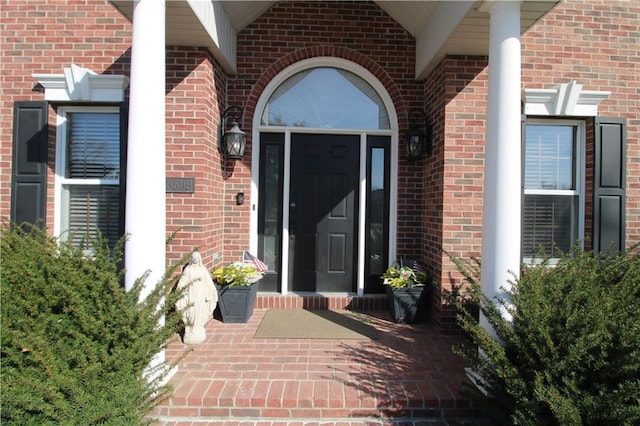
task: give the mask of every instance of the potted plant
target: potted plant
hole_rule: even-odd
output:
[[[212,274],[215,283],[218,290],[219,297],[218,304],[223,321],[231,323],[242,323],[247,322],[252,315],[259,284],[258,281],[263,277],[264,273],[257,270],[256,266],[240,261],[229,264],[229,265],[215,269]]]
[[[382,277],[388,299],[389,307],[393,321],[397,323],[413,323],[420,319],[426,291],[427,274],[420,267],[416,268],[413,261],[404,261],[396,262],[392,265],[383,273]]]

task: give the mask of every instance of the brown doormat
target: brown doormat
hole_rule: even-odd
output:
[[[279,309],[269,309],[265,314],[253,337],[257,339],[265,338],[308,339],[378,339],[377,330],[371,325],[367,323],[368,315],[348,311],[338,312],[325,310]]]

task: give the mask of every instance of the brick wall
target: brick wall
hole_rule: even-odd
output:
[[[128,74],[130,59],[130,40],[131,24],[112,7],[104,2],[68,1],[18,1],[2,0],[0,4],[0,93],[0,191],[0,216],[8,218],[10,214],[10,201],[13,125],[13,105],[15,101],[44,100],[43,90],[31,74],[62,74],[64,68],[73,64],[88,68],[99,74]],[[53,197],[55,141],[55,113],[50,106],[49,116],[50,132],[49,156],[50,162],[47,179],[47,224],[52,230],[53,218]]]
[[[90,69],[99,74],[129,74],[130,60],[131,24],[110,5],[104,1],[40,1],[1,1],[0,6],[1,29],[0,34],[0,83],[2,103],[0,109],[0,216],[8,218],[10,214],[13,108],[14,101],[44,100],[44,91],[31,74],[62,74],[64,68],[73,64]],[[168,250],[168,260],[175,260],[196,247],[201,249],[204,263],[211,266],[223,250],[222,226],[224,222],[222,206],[224,187],[220,157],[217,151],[217,135],[220,109],[224,104],[226,76],[205,49],[167,46],[167,76],[166,121],[167,177],[195,177],[196,189],[195,194],[167,194],[167,231],[177,233]],[[54,209],[56,104],[51,102],[49,110],[49,164],[47,180],[47,223],[49,231],[53,231]]]
[[[611,95],[600,104],[598,112],[600,116],[627,118],[626,230],[627,247],[640,242],[640,141],[640,5],[637,1],[583,0],[573,0],[561,4],[530,30],[522,39],[522,83],[524,88],[547,88],[574,80],[583,85],[583,90],[610,91]],[[592,164],[593,132],[589,125],[587,131],[587,165]],[[592,176],[588,175],[587,207],[591,206]],[[587,236],[591,235],[591,212],[587,211]]]
[[[640,65],[638,49],[640,45],[640,4],[631,1],[564,1],[540,21],[522,37],[522,84],[524,88],[548,88],[575,80],[586,90],[610,91],[612,95],[599,106],[599,115],[610,117],[623,117],[627,119],[627,176],[626,234],[628,247],[640,242],[640,100]],[[446,254],[439,258],[437,244],[453,255],[464,258],[481,254],[482,197],[487,77],[487,58],[448,57],[444,60],[426,81],[426,94],[438,104],[433,116],[446,120],[444,126],[436,132],[435,161],[427,166],[425,189],[425,215],[434,219],[425,221],[426,261],[435,273],[436,290],[433,302],[434,318],[444,330],[455,330],[454,310],[443,297],[444,293],[464,284],[462,276],[458,273]],[[593,169],[593,120],[587,120],[586,149],[586,235],[590,239],[591,233]],[[590,249],[591,243],[586,240],[585,246]]]
[[[250,135],[253,116],[257,102],[267,84],[281,71],[291,64],[313,57],[328,56],[346,59],[364,67],[379,79],[391,96],[398,115],[401,136],[407,131],[407,112],[414,108],[424,110],[422,84],[414,79],[415,61],[415,42],[409,34],[372,2],[281,2],[271,8],[238,35],[238,75],[229,79],[229,104],[245,106],[243,129]],[[419,229],[423,221],[420,198],[424,177],[423,163],[408,163],[401,150],[398,195],[398,255],[413,257],[422,247],[422,237]],[[239,251],[248,244],[249,206],[235,207],[231,196],[227,196],[225,209],[233,213],[238,222],[225,231],[225,256],[235,257]],[[248,197],[250,178],[250,155],[245,154],[245,158],[227,182],[227,192],[244,191]],[[364,20],[374,25],[361,25]]]
[[[480,255],[481,250],[484,152],[487,78],[486,68],[488,61],[486,57],[461,57],[446,57],[425,81],[426,96],[429,100],[431,114],[434,118],[434,150],[426,165],[424,201],[425,223],[424,261],[433,275],[434,288],[431,306],[433,320],[446,330],[455,328],[455,312],[446,300],[446,293],[455,290],[462,283],[449,256],[464,258]]]
[[[258,99],[269,82],[287,66],[309,57],[330,56],[347,59],[366,68],[381,81],[391,97],[399,118],[400,139],[408,129],[407,112],[414,108],[426,111],[434,128],[434,148],[431,157],[414,163],[407,162],[400,146],[398,202],[398,255],[422,258],[434,276],[436,287],[433,303],[436,318],[445,329],[451,325],[453,313],[440,296],[463,282],[443,250],[463,258],[480,252],[484,145],[486,103],[487,57],[446,57],[424,82],[414,81],[415,41],[373,2],[279,2],[238,35],[238,74],[228,78],[207,52],[198,48],[167,47],[167,176],[196,178],[196,194],[168,194],[168,230],[179,232],[168,253],[171,259],[200,246],[207,264],[237,260],[249,242],[250,202],[237,207],[234,194],[244,191],[247,201],[251,195],[251,127]],[[640,7],[636,1],[572,0],[560,4],[522,37],[522,81],[525,88],[545,88],[575,80],[586,90],[612,91],[600,107],[600,115],[627,118],[627,245],[640,242],[640,74],[639,48]],[[14,100],[43,100],[43,93],[32,77],[33,73],[60,74],[71,62],[99,73],[128,75],[131,24],[104,1],[0,1],[1,30],[0,71],[0,216],[8,217],[10,208],[12,109]],[[231,104],[245,108],[240,126],[248,134],[248,149],[243,160],[228,164],[226,177],[216,147],[220,111]],[[55,110],[50,108],[50,158],[47,221],[53,223],[53,198],[55,139]],[[587,127],[588,148],[593,138],[593,128]],[[593,164],[592,152],[587,150],[587,164]],[[590,228],[590,214],[587,210],[587,224]]]
[[[223,209],[224,187],[221,157],[217,149],[220,113],[223,109],[226,83],[226,77],[206,50],[201,48],[167,47],[166,147],[167,178],[195,178],[195,190],[194,194],[178,193],[167,193],[167,233],[175,233],[176,239],[168,246],[168,259],[175,260],[197,248],[201,251],[204,265],[213,267],[223,250],[222,229],[225,221]]]

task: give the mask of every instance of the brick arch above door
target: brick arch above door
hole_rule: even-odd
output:
[[[330,57],[347,60],[366,69],[382,84],[390,97],[395,109],[398,114],[399,128],[405,128],[406,124],[404,121],[407,109],[406,103],[401,95],[401,91],[386,70],[376,62],[370,58],[354,50],[342,46],[324,45],[322,46],[312,46],[303,48],[290,53],[284,56],[270,65],[261,75],[252,88],[245,105],[245,110],[249,117],[254,114],[259,99],[268,84],[282,71],[288,67],[298,62],[309,59],[323,57]]]

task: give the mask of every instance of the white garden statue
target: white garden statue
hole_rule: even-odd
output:
[[[176,303],[176,308],[182,312],[182,317],[185,324],[185,330],[183,340],[184,344],[195,344],[203,342],[206,338],[206,333],[205,326],[211,320],[218,301],[218,295],[216,287],[208,270],[202,263],[202,258],[200,253],[196,251],[192,255],[189,263],[183,271],[177,286],[178,290],[186,287],[182,296]]]

